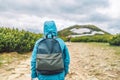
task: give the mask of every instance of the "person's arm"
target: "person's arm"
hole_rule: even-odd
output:
[[[31,78],[36,78],[37,77],[36,68],[36,59],[37,47],[37,41],[36,43],[33,50],[31,58]]]
[[[68,74],[69,70],[70,58],[68,49],[66,45],[64,47],[64,52],[63,50],[64,54],[64,62],[65,72],[65,76]]]

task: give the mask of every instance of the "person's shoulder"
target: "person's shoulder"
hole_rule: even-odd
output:
[[[37,44],[44,39],[42,38],[41,38],[37,40],[35,44]]]
[[[56,40],[58,40],[60,42],[64,43],[63,39],[59,38],[56,38]]]

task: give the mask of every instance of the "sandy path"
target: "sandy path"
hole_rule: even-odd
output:
[[[5,70],[0,69],[0,74],[1,72],[0,76],[0,80],[31,80],[30,75],[30,58],[28,58],[28,59],[20,61],[18,61],[13,64],[13,63],[6,66],[7,67],[3,69]]]
[[[70,71],[66,78],[66,80],[120,80],[120,57],[114,54],[114,50],[111,50],[107,48],[103,48],[98,46],[92,46],[88,44],[82,43],[67,43],[70,53],[71,58]],[[8,67],[3,70],[0,69],[0,80],[30,80],[30,58],[27,59],[20,62],[16,62],[15,64],[9,64]]]
[[[109,48],[106,48],[98,46],[92,46],[89,44],[81,43],[77,44],[79,43],[70,43],[72,44],[68,45],[69,47],[71,58],[70,72],[66,79],[67,80],[120,80],[120,56],[113,54],[115,53],[114,50],[110,50]]]

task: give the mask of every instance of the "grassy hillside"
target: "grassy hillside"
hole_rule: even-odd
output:
[[[85,28],[91,30],[91,31],[86,33],[85,31],[83,34],[91,34],[92,32],[93,31],[102,32],[105,34],[98,34],[86,36],[75,37],[71,37],[70,41],[71,40],[73,42],[109,42],[109,41],[113,36],[109,33],[101,29],[94,25],[73,25],[75,26],[71,26],[58,32],[59,36],[66,41],[69,41],[69,36],[72,35],[78,35],[80,34],[70,31],[73,29],[81,29]]]
[[[77,34],[72,32],[72,31],[69,30],[76,28],[77,29],[82,28],[86,28],[90,29],[94,31],[101,31],[105,33],[106,34],[111,34],[101,29],[94,25],[73,25],[75,26],[71,26],[58,32],[59,36],[66,37],[67,36]]]

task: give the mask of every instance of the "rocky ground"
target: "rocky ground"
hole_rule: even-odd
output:
[[[115,51],[106,47],[96,46],[91,46],[91,45],[87,43],[67,43],[67,45],[69,49],[71,59],[70,70],[69,74],[67,75],[66,80],[120,80],[120,55],[113,54],[115,53]],[[0,71],[0,80],[30,80],[30,57],[25,60],[17,61],[16,61],[13,63],[6,65],[6,67],[1,68]]]

